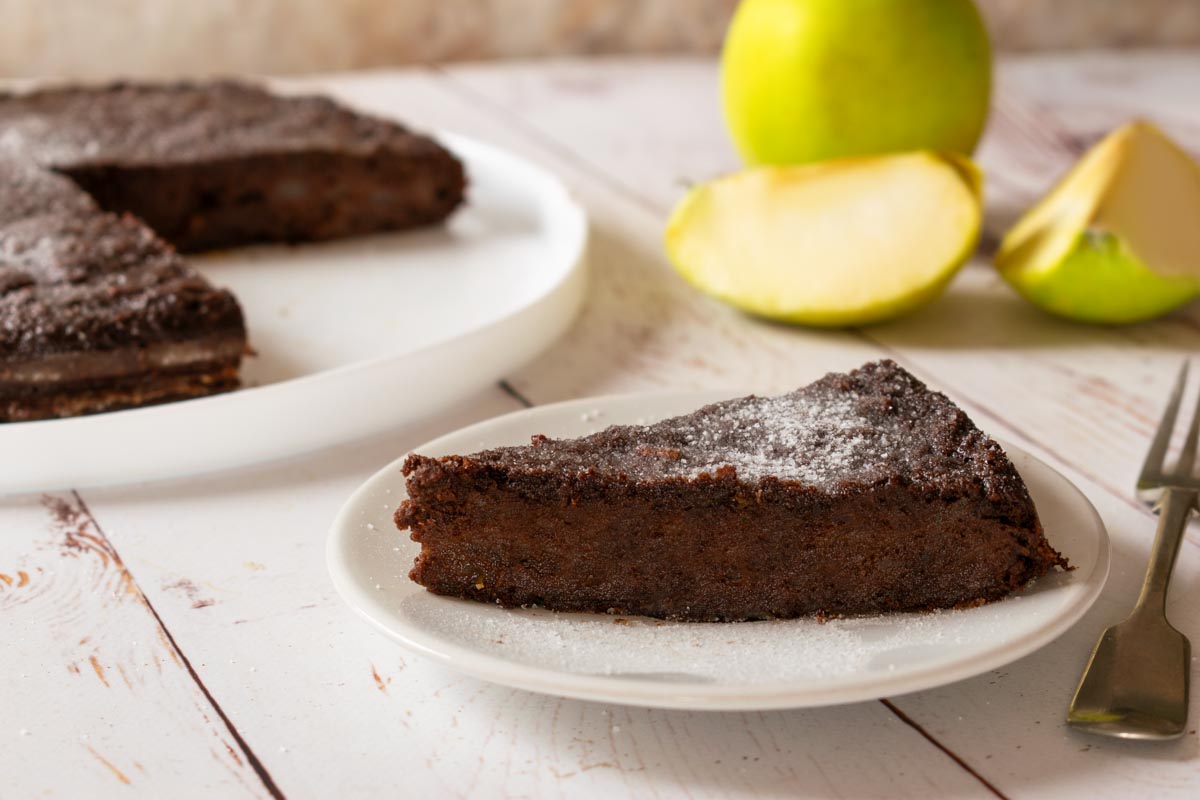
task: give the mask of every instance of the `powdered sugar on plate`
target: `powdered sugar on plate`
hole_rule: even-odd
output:
[[[393,526],[389,513],[405,496],[399,461],[383,469],[356,492],[333,525],[329,549],[330,570],[339,591],[359,614],[398,642],[453,669],[507,685],[565,696],[649,706],[706,709],[758,709],[810,706],[863,700],[933,687],[995,669],[1053,640],[1086,611],[1102,589],[1108,566],[1108,543],[1101,521],[1084,496],[1057,473],[1014,447],[1008,450],[1028,484],[1051,542],[1070,557],[1076,571],[1047,575],[1021,594],[977,608],[924,614],[900,614],[847,619],[690,624],[614,615],[560,614],[537,609],[511,609],[432,595],[406,577],[419,548]],[[598,409],[613,424],[668,418],[717,399],[712,394],[591,399],[546,407],[490,421],[423,445],[419,452],[435,456],[526,442],[534,432],[564,438],[586,433],[596,422],[580,418]]]
[[[420,626],[435,626],[447,641],[526,666],[576,674],[712,684],[768,684],[783,681],[821,681],[856,673],[885,672],[940,657],[948,647],[981,641],[988,633],[966,614],[958,611],[819,621],[811,619],[736,623],[674,623],[638,617],[558,613],[535,609],[507,610],[459,600],[447,600],[435,606],[416,598],[396,610]]]

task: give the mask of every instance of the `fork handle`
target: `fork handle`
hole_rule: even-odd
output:
[[[1186,529],[1189,517],[1196,505],[1197,491],[1169,488],[1164,490],[1158,507],[1159,519],[1149,565],[1135,611],[1150,611],[1165,615],[1166,594],[1172,572]]]

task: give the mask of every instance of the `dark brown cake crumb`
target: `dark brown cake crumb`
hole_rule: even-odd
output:
[[[534,439],[534,444],[435,459],[413,454],[405,463],[409,497],[396,512],[396,523],[423,546],[410,577],[433,592],[489,602],[704,621],[852,614],[954,607],[997,599],[1067,561],[1046,542],[1027,489],[1004,452],[943,395],[936,393],[891,361],[881,361],[847,374],[833,374],[786,396],[732,400],[649,426],[615,426],[579,440]]]

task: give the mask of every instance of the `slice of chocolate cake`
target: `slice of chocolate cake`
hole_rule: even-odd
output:
[[[246,342],[241,310],[230,292],[216,289],[184,264],[176,253],[137,220],[104,212],[71,181],[22,161],[0,158],[0,423],[66,416],[194,397],[234,388]]]
[[[443,221],[463,200],[465,181],[462,164],[439,144],[396,123],[354,112],[324,97],[276,95],[254,86],[229,81],[203,84],[117,85],[95,88],[67,87],[0,96],[0,149],[65,174],[91,194],[103,210],[132,213],[181,251],[197,251],[256,242],[303,242],[408,228]]]
[[[435,593],[510,606],[535,605],[557,610],[638,614],[677,620],[730,621],[826,614],[863,614],[966,606],[997,599],[1067,561],[1045,540],[1029,492],[1004,452],[949,401],[888,360],[845,374],[833,374],[792,393],[772,398],[749,397],[720,403],[649,426],[617,426],[577,440],[534,439],[532,445],[440,458],[411,455],[405,462],[408,497],[396,512],[396,523],[423,546],[410,577]]]

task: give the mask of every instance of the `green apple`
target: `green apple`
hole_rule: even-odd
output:
[[[1019,220],[1004,238],[995,260],[1002,276],[1030,301],[1055,314],[1088,322],[1117,323],[1135,322],[1162,315],[1200,296],[1200,166],[1155,127],[1142,121],[1122,126],[1093,147],[1051,191]]]
[[[844,326],[870,323],[897,316],[935,297],[974,250],[981,224],[980,172],[966,157],[928,152],[852,158],[792,167],[764,167],[736,173],[694,188],[673,211],[665,235],[667,252],[678,272],[697,287],[745,311],[779,320],[819,326]]]
[[[982,132],[988,111],[991,71],[990,49],[985,29],[971,0],[743,0],[730,25],[722,56],[722,91],[725,119],[738,150],[748,164],[796,164],[847,156],[928,149],[970,154]]]

